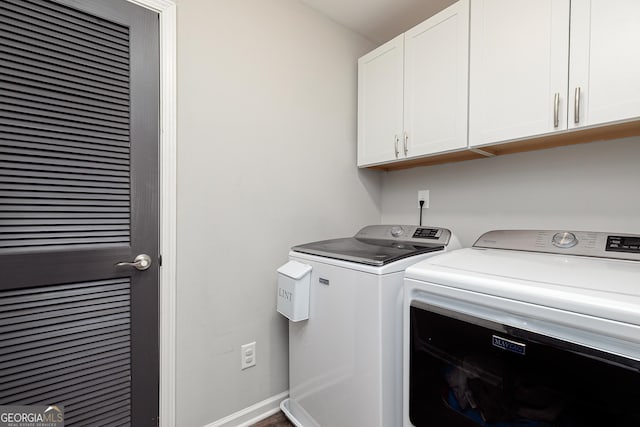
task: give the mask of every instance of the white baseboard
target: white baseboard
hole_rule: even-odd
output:
[[[277,395],[273,396],[212,423],[208,424],[203,427],[247,427],[264,419],[280,411],[280,402],[288,397],[288,390]]]

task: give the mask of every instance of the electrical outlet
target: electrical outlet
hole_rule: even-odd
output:
[[[256,341],[250,343],[242,345],[241,348],[241,370],[243,370],[256,365]]]
[[[429,190],[420,190],[422,191],[418,191],[418,202],[423,201],[424,201],[423,209],[424,208],[429,208]]]

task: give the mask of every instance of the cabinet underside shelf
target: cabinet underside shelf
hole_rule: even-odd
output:
[[[401,161],[368,167],[388,171],[457,162],[510,154],[592,142],[611,140],[640,135],[640,120],[626,122],[577,130],[569,130],[522,140],[516,140],[478,148],[480,152],[473,151],[468,149]],[[480,153],[484,151],[487,155]]]

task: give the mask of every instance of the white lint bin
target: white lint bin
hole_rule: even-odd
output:
[[[312,267],[297,261],[289,261],[278,269],[277,311],[293,322],[309,319],[309,296],[311,273]]]

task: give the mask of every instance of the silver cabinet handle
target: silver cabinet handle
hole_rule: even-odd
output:
[[[554,128],[557,128],[559,125],[559,110],[560,94],[556,92],[554,99]]]
[[[404,133],[404,155],[407,156],[408,152],[408,135],[406,131]]]
[[[397,135],[395,135],[395,157],[398,158],[399,154],[399,136]]]
[[[130,266],[135,268],[140,271],[147,270],[151,266],[152,262],[150,256],[146,254],[139,254],[134,260],[134,262],[120,262],[115,265],[118,266]]]
[[[580,97],[581,89],[580,87],[576,87],[575,91],[574,112],[574,123],[579,123],[580,119]]]

